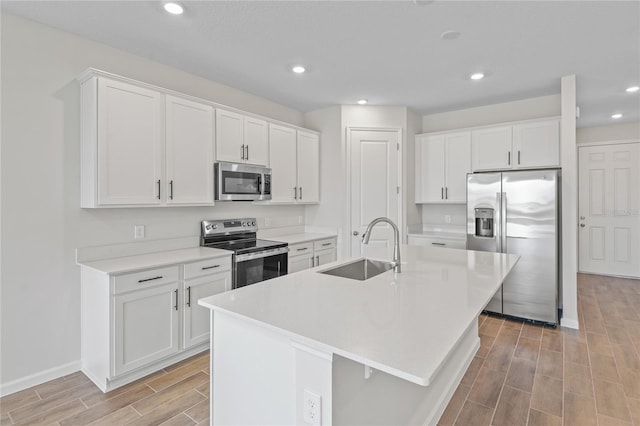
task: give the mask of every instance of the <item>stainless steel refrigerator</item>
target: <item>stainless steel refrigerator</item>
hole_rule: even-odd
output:
[[[467,174],[467,249],[473,250],[512,253],[520,256],[520,259],[503,283],[500,289],[486,307],[487,311],[528,319],[557,324],[561,307],[560,286],[560,170],[552,169]]]

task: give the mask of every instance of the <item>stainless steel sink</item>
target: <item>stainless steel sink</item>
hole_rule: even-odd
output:
[[[355,261],[340,265],[333,268],[317,272],[341,277],[363,281],[387,271],[393,268],[394,264],[391,262],[380,261],[367,259],[360,259]]]

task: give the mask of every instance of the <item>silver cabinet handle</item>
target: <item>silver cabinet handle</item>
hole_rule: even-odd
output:
[[[302,248],[298,248],[297,251],[304,251],[308,249],[308,247],[304,247]]]
[[[178,289],[176,289],[175,292],[175,303],[174,307],[177,312],[178,308]]]
[[[218,264],[216,265],[205,267],[200,268],[203,270],[206,270],[220,267],[220,265]]]
[[[448,187],[445,187],[445,199],[448,199]]]
[[[294,198],[295,200],[299,199],[297,197],[297,187],[292,188],[294,189]]]
[[[191,295],[191,287],[190,285],[187,289],[188,296],[186,305],[189,307],[191,306],[191,301],[190,303]]]
[[[243,145],[245,144],[241,145],[241,159],[244,160],[245,158],[244,159],[244,154],[245,150],[244,149],[245,145]]]
[[[581,222],[580,227],[585,227],[586,226],[583,222],[582,224]]]
[[[315,259],[313,256],[311,259],[311,267],[315,267],[316,266],[315,263]]]
[[[156,280],[161,279],[164,277],[162,276],[156,276],[156,277],[145,279],[138,280],[138,283],[141,283]]]
[[[170,199],[173,200],[173,180],[171,180],[170,183]]]
[[[245,160],[249,160],[249,147],[250,146],[246,145],[246,153]]]
[[[442,243],[433,242],[430,244],[434,245],[439,246],[444,246],[447,244]]]
[[[299,199],[301,200],[303,199],[302,190],[304,188],[300,187],[299,188]]]
[[[158,192],[157,199],[160,199],[161,197],[161,182],[159,178],[157,181],[157,186]]]
[[[445,188],[441,187],[441,199],[444,199],[444,189]]]
[[[328,246],[333,244],[330,242],[328,243],[323,243],[322,246]]]
[[[316,265],[314,266],[320,266],[319,256],[316,256]]]
[[[521,164],[520,157],[520,150],[518,150],[517,155],[517,160],[519,166]]]
[[[508,165],[511,165],[511,153],[509,150],[508,155]]]

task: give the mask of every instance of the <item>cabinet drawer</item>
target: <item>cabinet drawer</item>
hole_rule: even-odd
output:
[[[425,246],[447,248],[466,249],[466,241],[462,239],[452,239],[432,237],[420,237],[408,236],[408,245]]]
[[[157,268],[118,276],[114,276],[114,294],[118,294],[130,291],[142,289],[169,283],[178,281],[179,273],[178,265],[161,268]]]
[[[314,242],[314,250],[316,251],[320,250],[331,249],[336,247],[336,240],[333,238],[329,239],[327,239]]]
[[[195,262],[184,265],[184,279],[188,279],[229,270],[231,267],[231,256],[225,256],[227,257],[222,257]]]
[[[301,255],[307,255],[311,256],[313,254],[314,246],[313,242],[307,242],[305,243],[301,243],[289,246],[289,257],[293,257]]]

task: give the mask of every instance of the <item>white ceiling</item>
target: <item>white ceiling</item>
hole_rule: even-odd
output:
[[[582,127],[640,121],[640,91],[630,95],[624,91],[627,86],[640,84],[640,1],[428,1],[182,1],[186,12],[180,17],[164,13],[159,1],[11,1],[3,0],[2,11],[20,15],[272,100],[304,112],[335,104],[352,104],[364,97],[373,105],[404,105],[423,115],[558,93],[562,75],[576,74],[581,115],[577,124]],[[446,30],[458,30],[462,35],[456,40],[442,40],[439,35]],[[308,73],[294,76],[289,67],[298,63],[306,65]],[[484,80],[472,82],[467,77],[478,69],[488,74]],[[625,115],[620,121],[610,119],[616,111]]]

